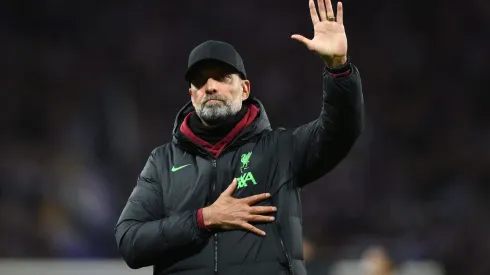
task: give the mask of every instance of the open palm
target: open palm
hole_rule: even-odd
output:
[[[343,22],[343,7],[341,2],[338,2],[337,7],[337,17],[335,20],[335,15],[332,7],[331,0],[318,0],[318,13],[313,0],[309,0],[309,5],[310,13],[314,29],[314,36],[311,40],[301,35],[295,34],[290,37],[301,42],[310,50],[315,52],[327,61],[339,57],[345,57],[347,54],[347,40]]]

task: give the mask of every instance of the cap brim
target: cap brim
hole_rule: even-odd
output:
[[[225,65],[235,72],[236,73],[238,73],[241,77],[245,79],[245,77],[234,65],[229,63],[229,62],[219,59],[215,58],[204,58],[197,61],[190,66],[186,71],[184,77],[187,82],[191,82],[192,78],[192,76],[199,67],[208,62],[216,62]]]

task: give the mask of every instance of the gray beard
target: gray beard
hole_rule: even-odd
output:
[[[239,112],[242,106],[241,107],[241,100],[240,102],[228,104],[229,103],[207,103],[202,107],[196,110],[197,115],[203,120],[209,123],[213,124],[213,122],[218,122],[235,115]]]

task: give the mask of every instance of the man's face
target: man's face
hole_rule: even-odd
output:
[[[248,98],[250,91],[250,84],[248,80],[243,80],[235,73],[227,67],[216,63],[204,64],[197,69],[195,75],[192,77],[191,86],[189,90],[192,102],[198,116],[207,124],[216,124],[225,119],[234,115],[241,110],[242,102]]]

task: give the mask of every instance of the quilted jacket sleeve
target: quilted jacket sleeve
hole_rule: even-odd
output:
[[[319,117],[313,121],[297,128],[292,131],[292,167],[298,179],[297,182],[301,187],[315,180],[329,172],[344,159],[363,130],[364,108],[361,81],[358,69],[349,62],[337,72],[333,72],[325,68],[323,75],[323,98]]]

